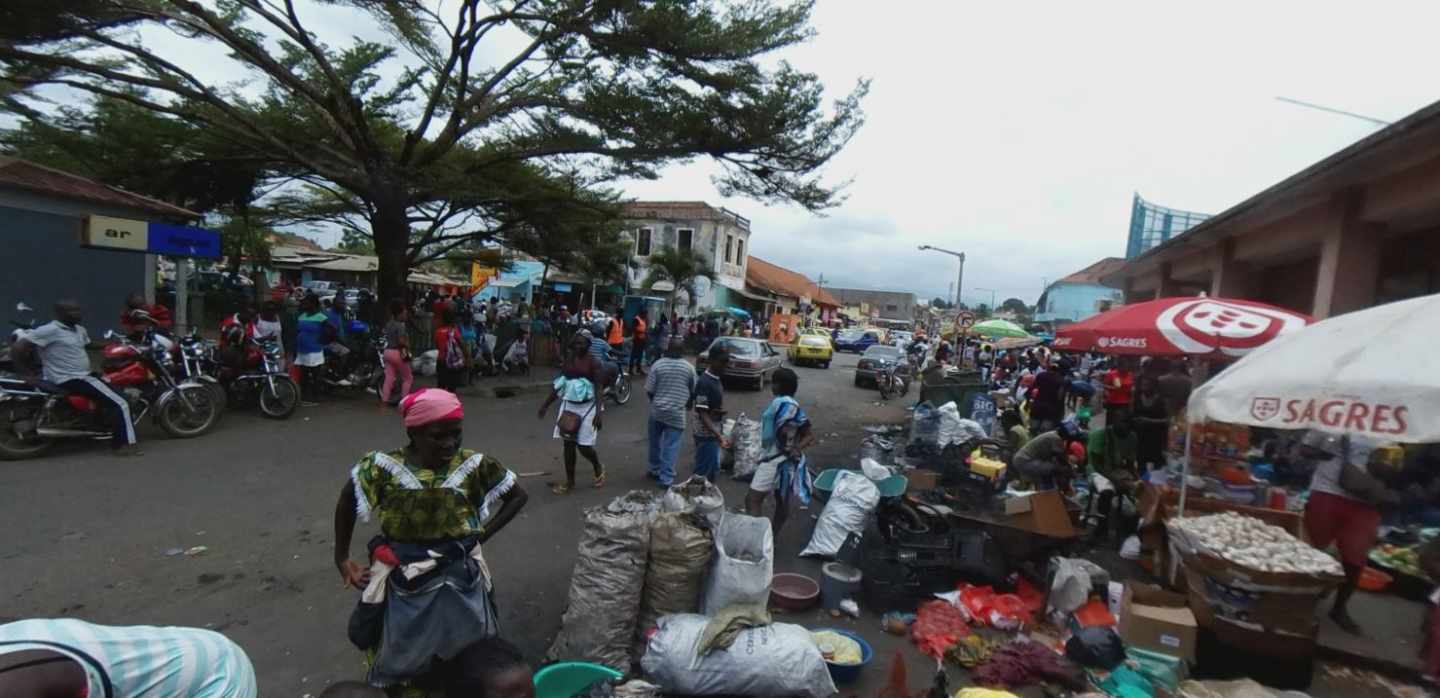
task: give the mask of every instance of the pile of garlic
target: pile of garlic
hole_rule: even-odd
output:
[[[1259,519],[1230,512],[1220,514],[1171,520],[1168,525],[1180,531],[1196,547],[1237,564],[1260,571],[1341,575],[1343,571],[1338,561],[1327,554],[1295,538],[1282,528],[1264,523]]]

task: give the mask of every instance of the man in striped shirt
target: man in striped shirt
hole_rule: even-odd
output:
[[[35,619],[0,625],[0,696],[86,696],[90,698],[255,698],[258,694],[253,667],[243,650],[220,633],[191,628],[138,626],[126,627],[103,626],[72,619]]]
[[[650,399],[650,413],[648,423],[649,453],[647,475],[657,480],[663,488],[672,485],[682,436],[686,426],[685,412],[692,406],[697,377],[694,367],[682,357],[683,341],[673,340],[667,346],[663,357],[652,365],[646,381],[646,392]]]

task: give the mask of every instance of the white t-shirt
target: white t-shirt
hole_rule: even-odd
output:
[[[1317,463],[1310,485],[1311,491],[1325,493],[1357,501],[1365,501],[1346,490],[1340,485],[1340,480],[1344,459],[1338,455]],[[1369,456],[1377,444],[1359,436],[1352,436],[1349,448],[1349,461],[1364,469],[1369,460]]]

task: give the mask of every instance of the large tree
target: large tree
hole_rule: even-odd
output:
[[[0,35],[0,67],[6,87],[0,94],[34,119],[33,103],[14,97],[14,88],[54,85],[117,99],[196,126],[272,163],[275,171],[303,183],[281,209],[297,219],[348,221],[372,237],[379,260],[381,297],[398,297],[412,263],[483,236],[544,225],[535,208],[511,205],[537,187],[586,190],[615,177],[656,177],[661,167],[705,155],[720,164],[719,191],[821,210],[837,202],[837,190],[821,181],[817,171],[849,141],[861,122],[864,82],[826,108],[817,77],[764,57],[808,38],[812,2],[771,0],[457,0],[435,5],[416,0],[342,0],[330,3],[369,13],[393,38],[383,43],[355,40],[344,46],[327,46],[301,18],[310,8],[289,0],[89,0],[61,3],[65,21]],[[185,41],[218,44],[238,81],[213,79],[225,66],[207,65],[202,73],[189,56],[153,52],[135,26],[164,29]],[[520,49],[494,60],[504,35],[519,39]],[[384,70],[391,60],[402,64],[396,79]]]
[[[691,299],[691,310],[698,308],[698,298],[694,286],[699,277],[714,281],[716,275],[708,259],[701,253],[677,247],[664,247],[651,254],[648,260],[649,269],[641,284],[643,289],[649,293],[660,281],[668,281],[673,287],[667,298],[668,309],[673,311],[676,297],[680,289],[685,288]]]

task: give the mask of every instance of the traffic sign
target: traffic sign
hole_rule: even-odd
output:
[[[957,316],[957,325],[963,328],[967,328],[973,325],[976,319],[974,313],[967,311],[961,311]]]

